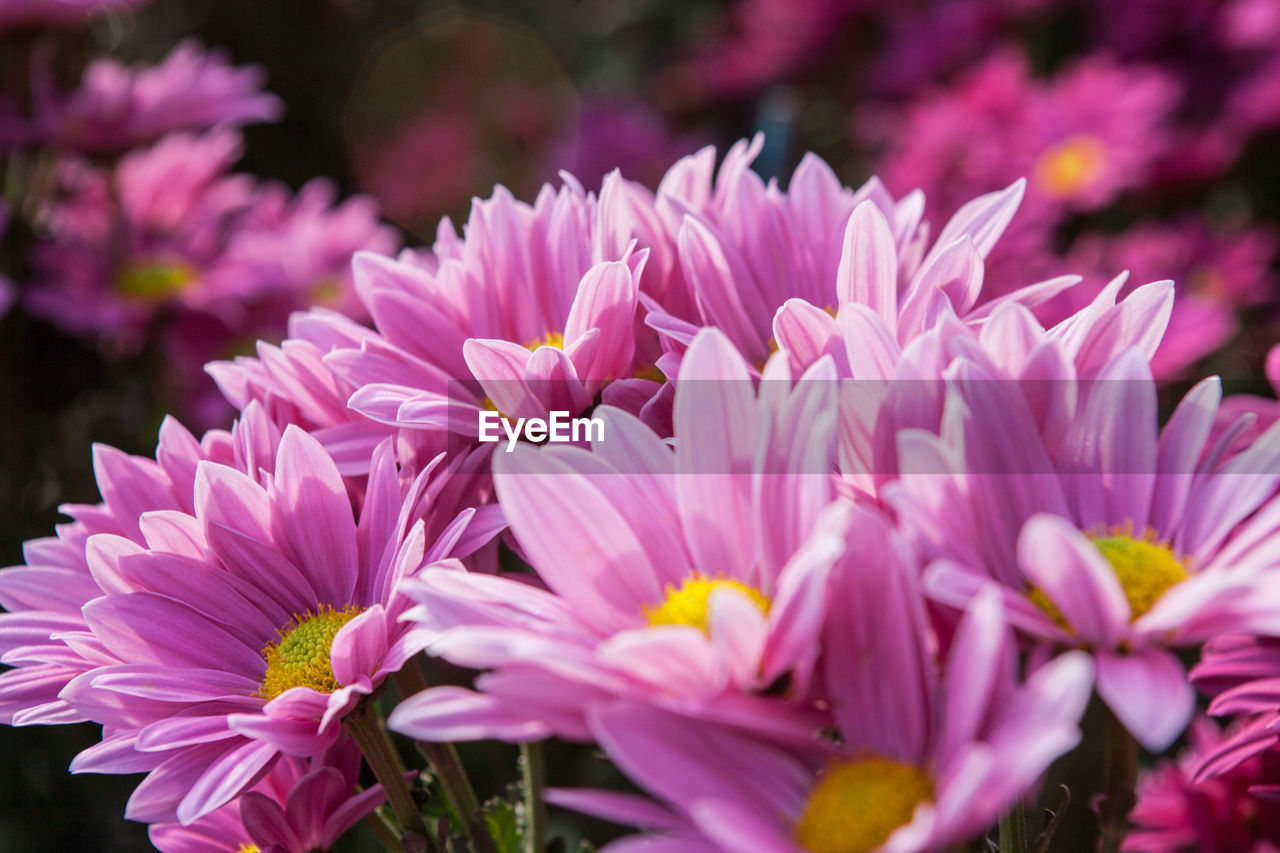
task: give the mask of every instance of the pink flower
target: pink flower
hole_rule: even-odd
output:
[[[1138,800],[1129,817],[1134,826],[1125,839],[1122,849],[1128,853],[1274,853],[1280,849],[1280,811],[1262,793],[1274,797],[1280,790],[1280,753],[1272,752],[1253,757],[1224,774],[1208,780],[1196,780],[1193,773],[1205,754],[1219,750],[1225,734],[1211,721],[1200,717],[1190,728],[1190,747],[1178,756],[1178,761],[1166,760],[1144,773],[1137,787]]]
[[[1225,344],[1236,331],[1238,311],[1272,301],[1276,283],[1270,267],[1278,246],[1277,234],[1267,227],[1213,227],[1198,219],[1185,219],[1172,225],[1142,224],[1115,235],[1086,234],[1073,243],[1066,262],[1072,269],[1083,272],[1125,269],[1139,282],[1155,276],[1174,279],[1179,292],[1165,337],[1152,360],[1152,371],[1159,377],[1180,375],[1197,361]],[[1069,292],[1059,299],[1066,303],[1078,302],[1090,289],[1086,287]]]
[[[42,142],[60,150],[99,154],[118,154],[138,145],[149,144],[174,131],[201,131],[215,126],[226,127],[278,119],[284,107],[278,98],[261,90],[264,75],[257,66],[232,67],[224,51],[206,51],[190,39],[179,44],[158,66],[128,68],[111,57],[98,58],[87,67],[80,88],[67,95],[56,91],[54,82],[40,77],[35,106],[37,135]]]
[[[605,849],[618,852],[635,849],[780,853],[839,850],[911,853],[941,849],[978,836],[1033,786],[1050,763],[1080,740],[1076,724],[1089,695],[1089,663],[1082,653],[1061,657],[1017,683],[1014,641],[1003,624],[998,596],[982,595],[965,615],[945,660],[930,642],[923,604],[911,574],[883,548],[890,542],[886,539],[847,572],[829,614],[825,678],[830,690],[840,740],[784,750],[725,729],[650,708],[614,704],[592,709],[592,731],[614,761],[660,803],[611,792],[563,790],[548,792],[550,802],[648,828],[654,834],[625,840]]]
[[[1231,772],[1240,764],[1263,752],[1276,749],[1280,742],[1280,641],[1274,636],[1256,637],[1227,633],[1207,642],[1200,663],[1192,670],[1192,680],[1201,691],[1214,697],[1207,710],[1213,715],[1237,715],[1238,725],[1199,749],[1193,780],[1197,782]],[[1279,779],[1265,780],[1280,787]]]
[[[309,853],[330,850],[344,833],[386,800],[380,784],[356,793],[362,756],[351,740],[343,738],[322,754],[307,760],[284,756],[259,782],[235,800],[189,824],[153,824],[148,831],[151,842],[163,853],[225,853],[230,850],[257,850],[263,853]]]
[[[243,412],[242,425],[233,433],[215,431],[198,441],[176,421],[168,417],[162,425],[155,459],[132,457],[102,444],[94,447],[94,470],[103,501],[96,505],[66,505],[60,509],[75,520],[58,527],[56,536],[29,541],[24,546],[25,564],[0,570],[0,603],[8,612],[0,614],[0,660],[13,667],[0,675],[0,720],[11,725],[56,724],[85,721],[86,717],[73,709],[58,695],[71,679],[97,666],[118,660],[99,644],[82,642],[88,630],[81,607],[104,593],[93,574],[87,549],[90,538],[98,534],[111,534],[143,547],[145,543],[142,515],[153,512],[192,512],[195,472],[201,460],[256,471],[259,463],[270,469],[278,434],[261,417],[261,408],[255,405]],[[82,640],[68,645],[63,635],[74,632]],[[260,442],[268,444],[269,458],[259,458]]]
[[[915,432],[909,454],[924,477],[905,476],[884,492],[936,561],[925,576],[930,597],[960,607],[993,583],[1005,597],[1007,618],[1020,630],[1047,646],[1087,648],[1095,658],[1098,694],[1143,746],[1158,751],[1168,746],[1186,726],[1194,709],[1194,695],[1173,649],[1198,646],[1223,631],[1268,632],[1280,629],[1280,601],[1276,594],[1278,502],[1272,499],[1280,479],[1280,431],[1272,430],[1245,451],[1223,462],[1226,444],[1205,445],[1222,391],[1216,379],[1204,380],[1187,395],[1162,431],[1158,428],[1155,385],[1145,358],[1132,349],[1119,352],[1091,383],[1053,382],[1038,388],[999,380],[972,362],[958,362],[941,439]],[[1036,425],[1047,415],[1056,423],[1048,430]]]
[[[634,375],[652,365],[659,352],[657,335],[636,323],[637,297],[650,253],[632,244],[632,209],[643,203],[644,190],[613,175],[606,183],[599,206],[612,212],[596,214],[596,201],[574,183],[554,192],[545,187],[533,206],[522,204],[500,187],[490,200],[474,204],[465,239],[459,239],[446,218],[431,253],[405,252],[397,261],[368,252],[357,254],[353,267],[359,292],[380,333],[361,342],[360,350],[341,349],[326,356],[326,363],[342,378],[358,388],[349,401],[351,408],[377,423],[429,432],[456,432],[475,440],[479,411],[491,407],[511,417],[543,416],[558,408],[580,414],[603,389],[606,401],[631,392],[643,400],[657,391],[658,383]],[[584,230],[597,215],[598,236],[584,241]]]
[[[895,188],[920,187],[944,214],[956,210],[962,200],[1006,184],[1020,176],[1028,176],[1027,217],[1030,222],[1057,222],[1065,213],[1095,210],[1112,201],[1121,191],[1139,185],[1163,147],[1162,127],[1176,100],[1177,86],[1156,70],[1125,67],[1103,57],[1090,57],[1044,81],[1032,80],[1027,62],[1015,52],[1002,52],[973,70],[953,89],[930,95],[907,107],[892,129],[879,127],[894,144],[880,168],[888,184]]]
[[[422,627],[398,621],[411,602],[399,590],[399,581],[425,564],[469,554],[501,529],[500,514],[467,510],[454,517],[434,512],[443,480],[433,463],[420,473],[406,494],[388,442],[376,451],[358,520],[338,469],[313,438],[291,425],[281,438],[272,475],[258,481],[227,466],[200,463],[195,471],[195,512],[146,516],[146,547],[118,536],[96,535],[89,542],[90,568],[107,594],[82,608],[92,639],[121,662],[93,669],[71,681],[61,695],[74,709],[105,726],[106,739],[76,757],[74,772],[150,772],[131,797],[126,816],[136,820],[190,822],[229,802],[264,776],[281,755],[312,756],[331,746],[340,734],[340,719],[426,643]]]
[[[720,332],[708,329],[690,347],[675,402],[676,452],[634,417],[608,406],[597,409],[605,430],[591,452],[575,447],[516,448],[495,458],[496,491],[518,544],[547,589],[512,579],[442,568],[426,570],[407,587],[422,605],[412,615],[442,632],[429,651],[460,665],[493,671],[477,679],[477,691],[448,687],[431,689],[400,704],[388,720],[393,729],[431,740],[494,738],[517,742],[554,735],[589,739],[587,709],[619,697],[653,704],[681,714],[725,721],[779,738],[806,739],[814,721],[812,712],[796,712],[788,700],[767,695],[769,685],[783,684],[785,697],[801,703],[808,693],[832,563],[844,552],[848,507],[833,501],[834,412],[829,365],[821,365],[793,384],[775,369],[770,390],[755,397],[747,366]]]

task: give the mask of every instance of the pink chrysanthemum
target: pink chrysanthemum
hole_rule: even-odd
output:
[[[37,78],[41,85],[36,94],[35,119],[37,138],[43,143],[63,151],[113,155],[155,141],[172,131],[201,131],[214,126],[228,127],[279,119],[283,106],[278,97],[262,91],[263,74],[257,66],[232,67],[223,51],[206,51],[190,39],[178,45],[161,63],[153,67],[126,67],[111,57],[99,58],[89,65],[79,88],[65,95],[57,91],[52,80]]]
[[[916,473],[885,489],[901,518],[939,560],[925,575],[930,596],[960,607],[993,581],[1005,596],[1007,618],[1022,631],[1049,646],[1086,648],[1096,660],[1098,693],[1135,738],[1152,750],[1164,749],[1183,731],[1194,709],[1194,694],[1172,649],[1197,646],[1226,629],[1247,633],[1280,630],[1280,603],[1275,582],[1279,502],[1272,499],[1280,477],[1280,430],[1271,430],[1252,447],[1224,461],[1230,441],[1205,444],[1222,391],[1216,379],[1203,380],[1184,399],[1162,431],[1157,423],[1156,387],[1144,356],[1131,348],[1116,355],[1093,382],[1056,381],[1019,387],[970,362],[957,363],[941,439],[918,432],[909,438]],[[1048,415],[1058,424],[1048,430],[1039,426]]]
[[[1195,769],[1195,782],[1226,773],[1259,753],[1280,748],[1280,640],[1274,636],[1256,637],[1228,633],[1216,637],[1206,644],[1201,661],[1192,671],[1192,680],[1200,690],[1214,697],[1207,710],[1214,715],[1237,715],[1239,723],[1223,737],[1199,750],[1199,764]],[[1269,780],[1271,785],[1280,786],[1280,778]]]
[[[146,514],[145,548],[123,537],[99,535],[89,541],[90,568],[107,594],[83,607],[89,642],[98,644],[121,663],[99,667],[73,680],[61,695],[74,709],[106,727],[107,738],[75,759],[74,771],[150,772],[131,797],[126,815],[137,820],[191,822],[230,801],[262,777],[282,754],[309,756],[325,750],[339,735],[341,718],[424,645],[424,632],[420,625],[398,621],[411,602],[399,591],[399,581],[425,564],[470,553],[501,528],[500,514],[467,510],[451,520],[433,512],[443,479],[433,463],[418,475],[406,496],[388,441],[376,451],[358,522],[339,470],[312,436],[291,425],[281,438],[272,475],[259,482],[227,466],[199,463],[194,477],[195,512]]]
[[[385,801],[381,784],[356,792],[362,757],[352,740],[343,738],[325,752],[308,760],[288,756],[277,762],[267,775],[239,798],[189,824],[155,824],[149,828],[150,841],[163,853],[251,853],[312,853],[330,850],[344,833]]]
[[[951,90],[925,98],[909,108],[888,136],[896,146],[883,163],[883,175],[892,188],[920,187],[943,213],[958,209],[969,197],[1004,185],[1019,176],[1028,176],[1026,219],[1036,222],[1055,221],[1065,212],[1095,210],[1110,202],[1120,192],[1139,184],[1165,146],[1162,128],[1178,94],[1177,85],[1156,70],[1126,67],[1102,57],[1089,58],[1045,81],[1032,80],[1028,63],[1018,54],[1004,51],[978,67]]]
[[[944,662],[931,647],[923,604],[913,577],[893,554],[893,540],[884,532],[868,541],[859,536],[868,558],[842,572],[828,621],[825,672],[840,740],[785,751],[718,727],[649,708],[618,704],[591,709],[591,730],[616,763],[662,804],[611,792],[565,790],[548,792],[551,802],[648,828],[653,834],[619,841],[605,851],[657,850],[684,853],[833,853],[919,853],[941,849],[978,836],[1032,787],[1050,763],[1080,740],[1076,724],[1089,695],[1089,666],[1084,654],[1065,656],[1032,673],[1024,684],[1017,684],[1014,640],[1004,625],[997,595],[980,596],[962,622]]]
[[[95,333],[122,350],[142,345],[146,325],[162,312],[191,311],[212,314],[234,329],[232,337],[249,337],[264,332],[255,318],[279,316],[317,301],[351,308],[349,262],[355,249],[391,250],[396,242],[390,230],[380,225],[367,200],[353,199],[333,208],[333,188],[325,181],[310,182],[294,197],[278,185],[258,185],[251,177],[228,172],[241,150],[240,136],[232,130],[218,130],[199,136],[171,134],[152,147],[128,154],[110,172],[79,161],[65,161],[60,168],[61,188],[40,217],[48,233],[32,253],[37,276],[26,294],[28,307],[74,333]]]
[[[1223,346],[1237,330],[1236,312],[1274,300],[1276,282],[1269,268],[1280,244],[1273,229],[1257,226],[1245,228],[1214,227],[1194,217],[1170,225],[1143,224],[1116,235],[1086,234],[1074,242],[1066,259],[1070,268],[1096,279],[1107,270],[1127,269],[1138,282],[1156,276],[1172,278],[1179,286],[1168,328],[1152,360],[1152,370],[1158,377],[1183,375],[1193,363]],[[1092,289],[1086,286],[1063,296],[1063,302],[1075,302]]]
[[[1274,752],[1252,757],[1226,773],[1207,780],[1195,780],[1196,769],[1206,755],[1221,751],[1225,735],[1213,722],[1200,717],[1189,729],[1190,747],[1175,760],[1165,760],[1144,774],[1138,783],[1136,804],[1130,815],[1133,825],[1121,848],[1127,853],[1274,853],[1280,849],[1280,812],[1274,798],[1280,794],[1280,753]]]
[[[477,679],[478,692],[454,687],[433,688],[400,704],[389,719],[391,728],[429,740],[496,738],[517,742],[554,735],[590,739],[584,714],[591,705],[617,697],[652,703],[680,713],[729,722],[779,737],[807,738],[815,719],[791,708],[808,694],[832,563],[843,553],[848,507],[834,499],[828,472],[834,462],[834,412],[829,364],[820,365],[792,386],[785,373],[771,372],[770,389],[756,398],[746,365],[719,331],[707,330],[691,345],[675,403],[676,452],[632,416],[607,406],[597,410],[605,431],[592,450],[558,446],[496,454],[494,483],[517,542],[548,590],[517,580],[442,568],[427,570],[407,586],[423,606],[412,613],[443,632],[429,650],[463,666],[495,670]],[[780,696],[764,695],[771,685],[779,686]]]
[[[103,501],[96,505],[67,505],[60,508],[75,521],[58,527],[56,536],[26,542],[24,549],[25,564],[0,570],[0,603],[8,612],[0,614],[0,661],[14,668],[0,674],[0,720],[11,725],[56,724],[85,721],[86,717],[70,708],[58,695],[70,680],[96,666],[116,662],[116,658],[97,644],[66,644],[63,634],[88,631],[81,608],[104,593],[93,575],[86,546],[93,535],[110,534],[144,546],[143,515],[154,512],[193,512],[195,468],[201,461],[232,466],[240,470],[271,469],[278,433],[264,420],[257,404],[242,413],[241,424],[231,433],[212,431],[199,442],[174,419],[168,417],[161,427],[155,460],[133,457],[107,446],[94,446],[94,470]]]

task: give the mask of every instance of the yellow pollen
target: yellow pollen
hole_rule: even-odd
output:
[[[1157,540],[1151,530],[1143,536],[1134,538],[1131,525],[1112,529],[1105,535],[1089,535],[1091,539],[1111,567],[1122,587],[1131,611],[1131,620],[1135,620],[1150,610],[1168,589],[1188,578],[1189,574],[1184,564],[1168,545]],[[1056,606],[1039,588],[1033,587],[1027,597],[1068,632],[1071,627]]]
[[[933,800],[934,794],[933,781],[929,775],[917,767],[889,759],[864,758],[836,762],[830,765],[809,796],[801,816],[795,827],[795,837],[801,846],[813,853],[869,853],[883,844],[896,829],[910,822],[917,804]]]
[[[668,625],[690,625],[708,633],[708,602],[713,589],[727,587],[735,589],[746,595],[765,615],[769,614],[770,600],[754,587],[735,580],[721,578],[709,579],[695,572],[683,580],[679,588],[669,584],[665,587],[666,597],[660,605],[647,605],[642,609],[651,626]]]
[[[250,842],[245,842],[238,847],[235,853],[260,853],[260,848],[256,845]]]
[[[187,289],[197,277],[197,271],[189,265],[181,262],[167,263],[143,263],[129,264],[118,273],[116,281],[118,291],[126,296],[148,301],[162,301]]]
[[[277,631],[278,640],[266,646],[262,652],[268,667],[258,695],[269,701],[289,689],[300,686],[309,687],[321,693],[333,693],[339,686],[332,671],[331,650],[333,639],[340,629],[363,611],[352,604],[339,611],[322,604],[316,613],[308,613],[301,617],[295,616],[293,622]]]
[[[1071,195],[1082,190],[1097,177],[1105,163],[1105,149],[1097,137],[1087,134],[1079,134],[1070,137],[1051,147],[1041,155],[1034,168],[1034,176],[1038,185],[1050,195],[1059,197]]]
[[[542,346],[549,346],[560,349],[564,348],[564,340],[563,333],[556,331],[548,331],[542,338],[531,341],[525,344],[526,348],[532,351]]]

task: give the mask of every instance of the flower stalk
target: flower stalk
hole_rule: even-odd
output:
[[[546,808],[542,798],[542,791],[545,786],[545,760],[542,742],[520,744],[520,761],[525,818],[523,853],[539,853],[543,849],[546,819]]]
[[[1119,853],[1128,828],[1128,815],[1135,801],[1135,790],[1138,768],[1138,743],[1112,711],[1107,707],[1104,719],[1104,769],[1105,783],[1104,796],[1099,805],[1100,837],[1099,850],[1103,853]]]
[[[415,741],[416,748],[439,780],[453,810],[458,816],[461,824],[460,829],[468,839],[473,839],[477,833],[476,824],[480,821],[479,802],[471,782],[453,744],[444,742]],[[406,698],[427,689],[427,684],[419,662],[416,658],[391,677],[402,698]]]
[[[366,761],[386,793],[388,802],[400,826],[399,844],[406,853],[427,853],[429,836],[425,822],[404,779],[406,770],[390,739],[379,715],[373,709],[369,701],[365,698],[343,721],[344,728],[357,744]]]

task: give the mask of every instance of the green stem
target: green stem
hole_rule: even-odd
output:
[[[464,834],[470,839],[475,833],[475,823],[480,820],[478,799],[464,767],[453,744],[445,742],[432,742],[416,741],[416,747],[420,755],[426,760],[438,779],[455,813],[459,816]],[[392,677],[402,700],[427,689],[427,682],[416,657]]]
[[[1001,817],[999,824],[999,847],[1000,853],[1027,853],[1027,837],[1025,807],[1020,801],[1011,810]]]
[[[364,822],[387,850],[397,853],[403,849],[395,830],[385,814],[385,807],[381,807],[364,818]]]
[[[421,812],[404,780],[405,768],[389,737],[380,717],[367,700],[362,700],[343,721],[344,728],[356,742],[387,796],[388,802],[400,825],[401,833],[399,845],[407,853],[426,853],[429,835]]]
[[[524,853],[542,853],[546,820],[546,808],[542,798],[542,791],[545,786],[545,759],[541,742],[520,744],[520,762],[525,816]]]
[[[1136,741],[1110,709],[1106,708],[1104,712],[1104,737],[1105,743],[1104,766],[1105,786],[1104,797],[1099,806],[1100,836],[1099,853],[1119,853],[1128,827],[1128,814],[1135,800],[1134,791],[1137,779],[1139,747]]]

